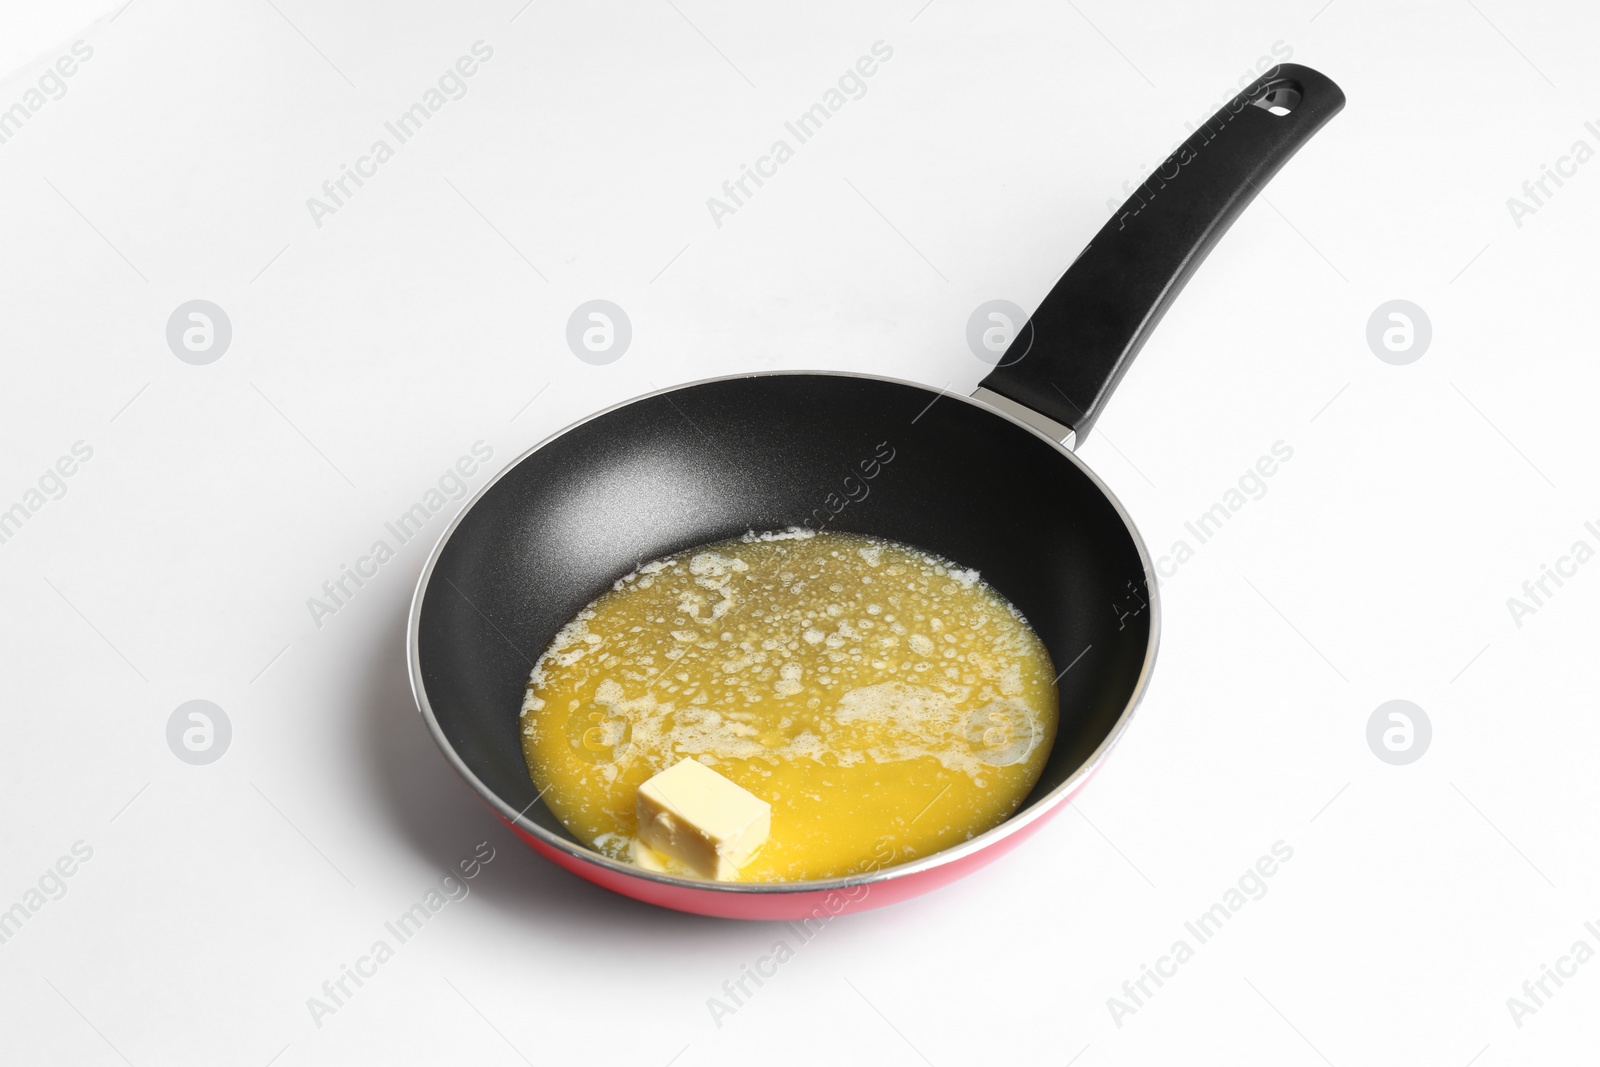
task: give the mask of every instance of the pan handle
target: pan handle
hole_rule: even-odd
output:
[[[1263,186],[1346,102],[1339,86],[1315,70],[1296,64],[1280,64],[1249,85],[1179,146],[1101,229],[1055,285],[975,394],[1019,415],[1043,415],[1033,421],[1081,443],[1144,342],[1207,254]]]

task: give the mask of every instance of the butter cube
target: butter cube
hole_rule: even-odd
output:
[[[719,880],[733,880],[770,833],[770,805],[709,767],[687,757],[674,766],[653,776],[640,787],[636,803],[640,842],[704,877]]]

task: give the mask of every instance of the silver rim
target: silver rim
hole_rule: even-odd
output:
[[[631,877],[672,887],[731,893],[811,893],[883,882],[929,870],[979,852],[1054,811],[1091,776],[1127,728],[1149,685],[1157,653],[1161,621],[1158,588],[1151,557],[1133,521],[1117,497],[1075,453],[1035,427],[982,401],[892,377],[837,371],[766,371],[724,375],[655,390],[601,409],[553,433],[510,461],[472,496],[447,526],[430,552],[412,597],[407,624],[407,659],[413,697],[434,738],[454,768],[491,807],[516,828],[581,861]],[[612,859],[554,834],[526,818],[497,795],[468,768],[442,730],[429,701],[420,673],[419,630],[422,599],[436,562],[453,533],[480,498],[512,469],[547,445],[577,427],[642,400],[711,383],[749,378],[798,375],[858,378],[906,386],[973,406],[1023,429],[1047,443],[1081,470],[1112,506],[1136,546],[1143,570],[1150,611],[1150,637],[1136,685],[1113,727],[1088,759],[1043,798],[982,834],[944,850],[895,866],[835,879],[773,883],[716,882],[661,874]]]

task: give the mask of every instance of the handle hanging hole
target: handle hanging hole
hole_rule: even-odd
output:
[[[1270,87],[1251,101],[1252,105],[1267,111],[1272,115],[1280,117],[1290,114],[1299,104],[1302,98],[1298,87],[1285,83]]]

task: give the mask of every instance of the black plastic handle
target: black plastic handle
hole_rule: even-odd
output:
[[[1062,276],[981,386],[1071,429],[1081,443],[1146,339],[1207,254],[1268,180],[1345,104],[1340,87],[1315,70],[1295,64],[1282,64],[1267,72],[1230,101],[1168,157],[1101,230]]]

